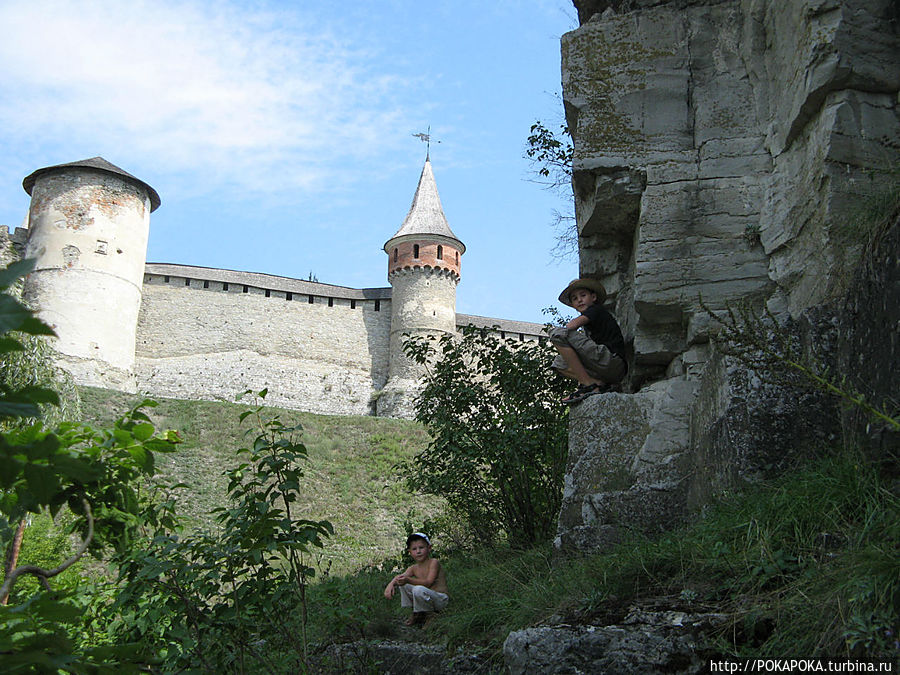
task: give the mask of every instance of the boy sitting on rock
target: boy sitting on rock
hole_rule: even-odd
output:
[[[445,573],[439,561],[431,556],[432,548],[428,536],[420,532],[416,532],[407,537],[407,551],[415,562],[405,572],[396,576],[389,582],[384,591],[385,598],[391,599],[399,586],[401,597],[401,607],[412,607],[412,613],[405,623],[409,626],[418,625],[425,622],[433,616],[433,612],[439,611],[448,605],[449,599]]]
[[[573,393],[563,399],[563,403],[572,405],[593,394],[609,391],[624,378],[627,371],[624,341],[620,327],[613,316],[601,306],[606,297],[605,289],[599,281],[587,278],[580,278],[571,282],[559,296],[559,301],[576,309],[581,314],[568,322],[565,327],[555,327],[551,330],[550,341],[559,353],[551,366],[564,376],[577,380],[580,386]]]

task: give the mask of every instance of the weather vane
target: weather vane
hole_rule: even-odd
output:
[[[432,138],[430,131],[430,124],[425,133],[413,133],[412,136],[417,138],[422,141],[426,143],[426,160],[430,160],[430,145]],[[442,141],[435,140],[436,143],[440,143]]]

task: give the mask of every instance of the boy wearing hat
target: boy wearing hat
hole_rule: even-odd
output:
[[[603,286],[597,279],[579,278],[571,282],[559,296],[559,301],[576,309],[581,314],[568,322],[565,327],[554,327],[550,334],[550,340],[559,353],[552,363],[552,367],[565,376],[577,380],[579,385],[575,392],[563,399],[563,403],[574,404],[593,394],[608,391],[623,379],[627,371],[624,340],[620,327],[613,316],[601,306],[607,295]]]
[[[449,597],[445,572],[437,559],[431,557],[432,549],[428,535],[416,531],[407,538],[407,550],[414,562],[406,571],[392,578],[384,590],[385,597],[391,599],[398,588],[401,594],[401,607],[412,607],[412,615],[404,622],[410,626],[419,625],[431,617],[433,612],[439,611],[448,605]]]

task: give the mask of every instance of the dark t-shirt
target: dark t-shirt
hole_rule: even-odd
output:
[[[593,304],[584,311],[583,315],[587,317],[589,321],[584,327],[588,334],[596,343],[605,345],[615,354],[626,360],[624,340],[620,327],[611,313],[598,304]]]

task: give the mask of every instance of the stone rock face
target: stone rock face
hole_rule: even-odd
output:
[[[858,273],[847,299],[839,306],[836,350],[832,370],[847,377],[847,382],[877,408],[893,406],[895,414],[897,406],[897,393],[900,389],[900,369],[896,366],[900,361],[900,254],[900,218],[874,242],[872,255]],[[877,455],[884,455],[886,451],[900,449],[900,434],[872,421],[857,408],[844,405],[841,409],[841,420],[846,442],[859,443]]]
[[[623,528],[656,533],[682,520],[686,514],[685,478],[690,465],[687,459],[690,437],[688,424],[690,407],[694,399],[698,383],[684,378],[674,378],[650,386],[634,395],[606,394],[589,397],[570,412],[569,456],[555,547],[566,550],[594,550],[607,548],[618,541]]]
[[[688,507],[694,511],[716,494],[746,482],[751,482],[779,473],[804,456],[810,457],[840,442],[838,402],[825,393],[801,385],[793,386],[764,377],[731,357],[717,353],[709,363],[691,412],[690,466],[687,479]]]
[[[531,628],[511,633],[504,643],[504,659],[510,675],[522,675],[526,673],[557,674],[582,673],[618,675],[667,673],[687,675],[704,671],[708,661],[698,654],[698,640],[705,631],[721,622],[721,616],[709,614],[687,614],[683,612],[651,612],[632,610],[619,626],[564,626]]]
[[[342,675],[348,673],[388,673],[392,675],[451,675],[485,672],[486,663],[476,655],[461,653],[449,653],[444,647],[394,640],[372,640],[332,645],[314,662],[315,672]]]
[[[845,235],[859,200],[884,191],[893,179],[889,170],[900,162],[898,98],[900,63],[895,4],[887,0],[685,0],[678,2],[576,2],[583,25],[562,39],[563,96],[576,150],[573,168],[581,273],[601,276],[615,300],[617,316],[634,344],[636,382],[663,375],[673,359],[707,340],[708,321],[699,299],[714,310],[739,300],[767,301],[774,312],[795,315],[843,290],[832,270],[856,259],[860,243]]]

